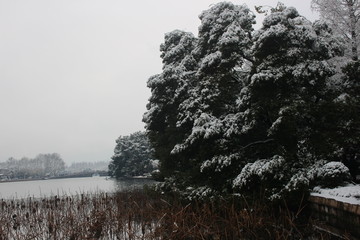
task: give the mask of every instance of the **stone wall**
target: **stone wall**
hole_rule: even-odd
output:
[[[340,236],[347,236],[351,239],[360,239],[360,204],[352,204],[339,201],[333,199],[316,196],[310,196],[309,199],[311,209],[314,217],[317,221],[316,222],[317,227],[321,228],[324,230]]]

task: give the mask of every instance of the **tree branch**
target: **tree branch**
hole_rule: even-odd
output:
[[[247,148],[251,146],[260,144],[264,144],[274,141],[274,139],[266,139],[268,140],[257,141],[250,143],[247,145],[241,148],[243,149]]]

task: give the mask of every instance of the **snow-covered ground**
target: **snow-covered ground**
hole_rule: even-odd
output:
[[[312,193],[310,194],[313,196],[317,196],[334,199],[338,201],[354,204],[356,204],[360,205],[360,185],[348,184],[344,186],[331,189],[316,187],[314,188]]]

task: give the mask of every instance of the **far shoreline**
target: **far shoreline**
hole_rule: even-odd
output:
[[[81,178],[100,177],[107,177],[107,179],[113,179],[121,181],[124,180],[142,179],[151,180],[155,180],[151,177],[147,176],[138,176],[115,178],[110,176],[106,173],[97,173],[96,175],[93,173],[83,173],[79,174],[76,174],[60,176],[52,177],[33,178],[21,179],[14,179],[4,180],[0,180],[0,184],[2,183],[21,182],[46,180],[59,179],[77,178]]]
[[[108,172],[104,173],[101,172],[97,173],[87,173],[73,174],[60,176],[48,177],[38,177],[22,179],[13,179],[1,180],[0,183],[16,182],[35,181],[46,180],[57,179],[74,178],[93,177],[97,177],[93,175],[95,174],[99,174],[96,176],[105,177],[111,177],[106,173]]]

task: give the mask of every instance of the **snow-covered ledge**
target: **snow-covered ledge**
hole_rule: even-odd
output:
[[[331,189],[325,188],[315,187],[312,193],[311,192],[311,196],[317,196],[330,199],[333,199],[337,201],[347,203],[360,205],[360,185],[350,184],[348,184],[348,185]]]
[[[332,189],[327,189],[316,187],[309,197],[310,206],[313,212],[314,217],[319,220],[317,226],[335,234],[341,235],[348,234],[356,238],[360,238],[360,185],[349,184],[345,186]]]

